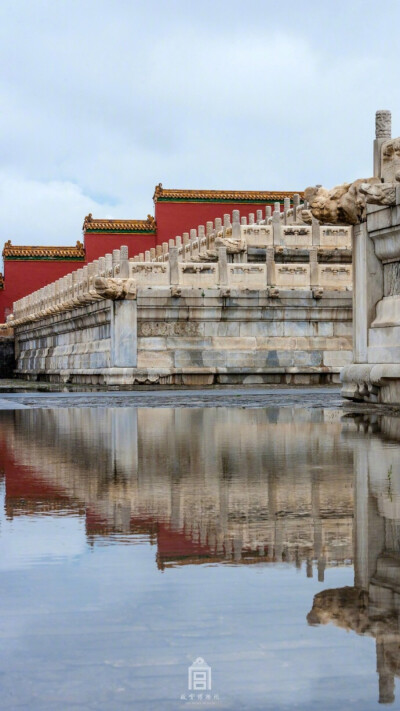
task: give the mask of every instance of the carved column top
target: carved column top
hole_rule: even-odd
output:
[[[377,139],[381,138],[386,139],[391,139],[391,112],[387,110],[377,110],[375,118],[375,134]]]

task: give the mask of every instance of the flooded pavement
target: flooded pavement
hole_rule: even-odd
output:
[[[207,391],[191,392],[190,406],[171,408],[168,393],[84,394],[1,395],[14,408],[0,411],[0,467],[2,500],[0,518],[0,668],[1,708],[42,710],[87,709],[249,709],[378,709],[381,702],[400,706],[397,678],[400,674],[399,606],[400,602],[400,420],[389,417],[346,416],[336,405],[337,390],[263,391],[253,407],[223,400],[212,406]],[[137,397],[158,405],[145,408]],[[237,390],[220,397],[238,398]]]

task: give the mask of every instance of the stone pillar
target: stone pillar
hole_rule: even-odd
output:
[[[266,258],[267,270],[266,268],[267,276],[267,286],[274,286],[276,281],[275,270],[274,251],[274,247],[266,247]]]
[[[217,251],[218,255],[219,275],[219,282],[221,286],[226,286],[228,283],[228,276],[227,263],[228,265],[227,256],[227,251],[226,247],[219,247]]]
[[[299,207],[300,203],[300,195],[296,193],[296,194],[293,195],[293,223],[296,223],[297,215],[297,208]]]
[[[261,224],[261,223],[263,220],[263,214],[261,209],[256,211],[256,220],[257,224]]]
[[[377,110],[375,117],[375,138],[373,146],[373,173],[374,177],[381,178],[381,149],[383,143],[391,138],[391,112],[387,110]]]
[[[270,205],[269,205],[265,207],[265,219],[266,223],[268,223],[268,219],[272,217],[272,209]]]
[[[316,218],[312,217],[312,242],[313,246],[320,246],[320,224],[318,220]]]
[[[108,277],[112,277],[113,275],[113,261],[112,254],[108,252],[105,256],[105,276]]]
[[[284,200],[284,223],[286,226],[287,222],[287,215],[288,211],[290,208],[290,199],[289,197],[285,197]]]
[[[309,251],[310,259],[310,286],[315,287],[319,286],[318,269],[318,251],[316,247],[312,247]]]
[[[131,368],[137,366],[137,300],[118,300],[111,302],[111,357],[110,368]]]
[[[169,254],[170,279],[170,285],[178,285],[179,281],[178,257],[178,247],[170,247]]]
[[[375,316],[376,303],[383,297],[383,266],[381,262],[376,256],[373,242],[368,235],[366,222],[353,227],[353,281],[354,285],[353,292],[353,363],[368,363],[368,330]]]
[[[120,249],[120,271],[119,276],[122,278],[129,278],[129,253],[128,246],[122,245]]]
[[[280,246],[282,243],[282,233],[280,217],[280,208],[279,203],[275,203],[275,207],[272,218],[273,234],[273,244],[276,246]]]
[[[226,231],[231,227],[230,216],[230,214],[224,214],[223,219],[223,232],[224,236],[226,235]]]
[[[232,238],[239,240],[241,239],[240,218],[240,214],[239,210],[233,210],[232,217]]]
[[[368,329],[367,306],[367,275],[366,252],[366,241],[368,238],[365,222],[354,227],[353,232],[353,282],[354,286],[353,291],[353,362],[358,363],[363,363],[367,362],[367,333]]]
[[[120,251],[119,249],[115,249],[112,253],[112,276],[114,277],[119,276],[120,260]]]

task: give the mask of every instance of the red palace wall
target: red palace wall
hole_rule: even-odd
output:
[[[88,233],[84,235],[84,242],[86,254],[86,262],[89,263],[108,253],[112,253],[113,249],[118,249],[123,245],[128,245],[129,257],[133,257],[138,254],[156,246],[157,242],[156,235],[147,235],[123,233],[116,233],[112,234],[106,233]]]
[[[155,217],[157,224],[157,244],[161,244],[177,236],[182,236],[183,232],[187,232],[201,225],[205,226],[207,221],[215,220],[215,218],[223,218],[224,213],[232,215],[233,210],[239,210],[241,217],[246,216],[253,212],[256,216],[256,210],[262,209],[265,217],[265,205],[257,203],[219,202],[165,202],[157,201],[155,204]],[[283,210],[283,204],[280,209]]]
[[[26,260],[4,260],[4,289],[0,291],[0,323],[4,322],[8,313],[11,313],[13,302],[65,275],[80,268],[85,264],[81,261],[66,261]]]
[[[12,310],[13,302],[100,257],[124,245],[128,246],[130,258],[168,240],[214,220],[238,208],[242,217],[261,209],[264,216],[266,204],[273,206],[274,199],[278,199],[283,210],[283,197],[293,195],[293,193],[236,193],[234,201],[228,202],[232,195],[228,193],[227,198],[218,200],[223,191],[206,191],[204,195],[205,199],[190,200],[193,194],[201,196],[202,191],[184,191],[166,190],[157,185],[155,193],[155,220],[149,215],[146,220],[112,220],[94,219],[89,214],[85,219],[83,228],[84,236],[84,251],[81,244],[77,242],[77,247],[62,247],[59,257],[69,253],[71,257],[81,256],[82,260],[64,259],[41,259],[36,257],[12,259],[18,247],[9,244],[9,257],[4,259],[4,289],[0,289],[0,323],[4,322],[7,316]],[[58,248],[35,248],[31,249],[39,255],[43,250],[50,251]],[[239,202],[243,197],[248,198],[243,202]],[[18,248],[25,250],[30,248]]]

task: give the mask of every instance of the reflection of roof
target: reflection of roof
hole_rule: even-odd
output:
[[[86,233],[105,232],[126,232],[135,233],[154,232],[156,229],[156,223],[153,216],[148,215],[146,220],[140,220],[130,219],[126,220],[112,219],[97,219],[93,218],[91,213],[84,218],[83,229]]]
[[[32,246],[12,245],[10,240],[5,243],[2,255],[5,259],[28,260],[84,260],[85,256],[85,251],[82,243],[78,241],[74,247],[70,246]]]
[[[199,202],[239,202],[258,203],[262,204],[277,201],[281,201],[286,197],[292,197],[296,191],[252,191],[220,190],[194,190],[164,189],[161,183],[156,186],[153,198],[154,202],[161,201],[174,201],[178,202],[182,201]],[[298,193],[302,196],[302,192]]]

